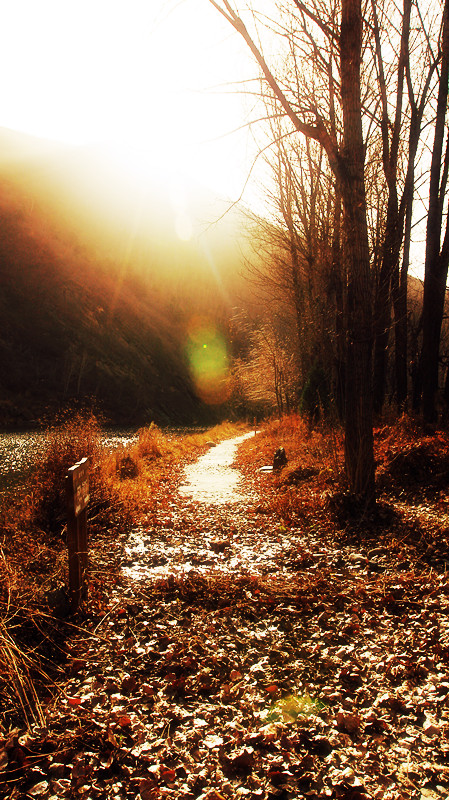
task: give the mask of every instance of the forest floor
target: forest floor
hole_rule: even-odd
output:
[[[307,453],[292,459],[279,474],[259,470],[271,461],[276,434],[250,436],[239,448],[233,468],[240,479],[235,495],[221,498],[214,489],[205,502],[189,495],[185,474],[177,469],[168,474],[156,506],[131,533],[95,537],[90,556],[92,575],[88,608],[70,620],[52,621],[46,628],[47,659],[54,664],[52,691],[40,695],[41,719],[0,734],[0,794],[8,798],[88,798],[205,800],[295,798],[353,800],[435,800],[449,797],[449,545],[449,442],[446,434],[416,439],[407,431],[393,437],[387,428],[376,432],[379,499],[376,511],[362,516],[339,486],[329,465],[318,467],[312,434]],[[289,455],[293,446],[285,430],[280,441]]]

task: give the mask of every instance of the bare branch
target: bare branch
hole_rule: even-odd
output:
[[[243,21],[233,10],[227,0],[222,0],[225,10],[214,0],[208,0],[228,21],[232,26],[243,38],[258,64],[268,85],[298,132],[319,142],[325,149],[331,164],[334,170],[340,171],[340,156],[336,140],[328,131],[321,117],[317,117],[315,125],[304,122],[298,115],[287,98],[280,85],[273,75],[264,57],[248,31]]]

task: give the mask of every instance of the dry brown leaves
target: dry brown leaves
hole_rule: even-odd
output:
[[[449,795],[449,582],[445,568],[445,538],[428,494],[429,516],[420,522],[411,506],[406,520],[397,495],[385,496],[377,517],[339,528],[329,511],[320,527],[324,505],[304,523],[298,518],[296,525],[270,511],[273,477],[264,477],[266,490],[243,506],[208,507],[179,502],[172,487],[158,509],[132,536],[103,541],[93,555],[94,581],[90,613],[64,643],[66,676],[57,681],[59,692],[45,703],[46,723],[6,732],[0,745],[0,767],[6,798],[179,798],[185,800],[300,798],[355,800],[435,800]]]

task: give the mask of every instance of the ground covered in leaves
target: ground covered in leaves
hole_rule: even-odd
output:
[[[235,503],[219,504],[196,502],[176,492],[181,477],[176,471],[155,508],[131,534],[97,537],[91,556],[93,578],[89,606],[75,618],[49,620],[45,632],[46,658],[54,666],[46,689],[41,690],[42,721],[14,727],[14,714],[6,715],[0,747],[1,792],[7,798],[173,798],[197,800],[296,798],[356,800],[432,800],[449,796],[449,644],[448,515],[449,445],[445,434],[418,438],[407,427],[376,431],[379,499],[377,510],[363,515],[339,486],[339,442],[330,443],[328,458],[317,464],[318,439],[310,432],[306,449],[296,452],[287,430],[255,436],[243,445],[237,459],[246,496]],[[278,476],[258,469],[271,461],[274,443],[285,445],[289,462]]]

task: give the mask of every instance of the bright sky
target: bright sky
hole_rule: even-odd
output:
[[[14,0],[1,4],[0,20],[0,126],[59,141],[81,144],[104,142],[134,153],[134,168],[179,169],[234,200],[240,192],[251,160],[251,136],[248,130],[232,134],[248,118],[248,103],[232,84],[256,73],[244,44],[207,0]]]

